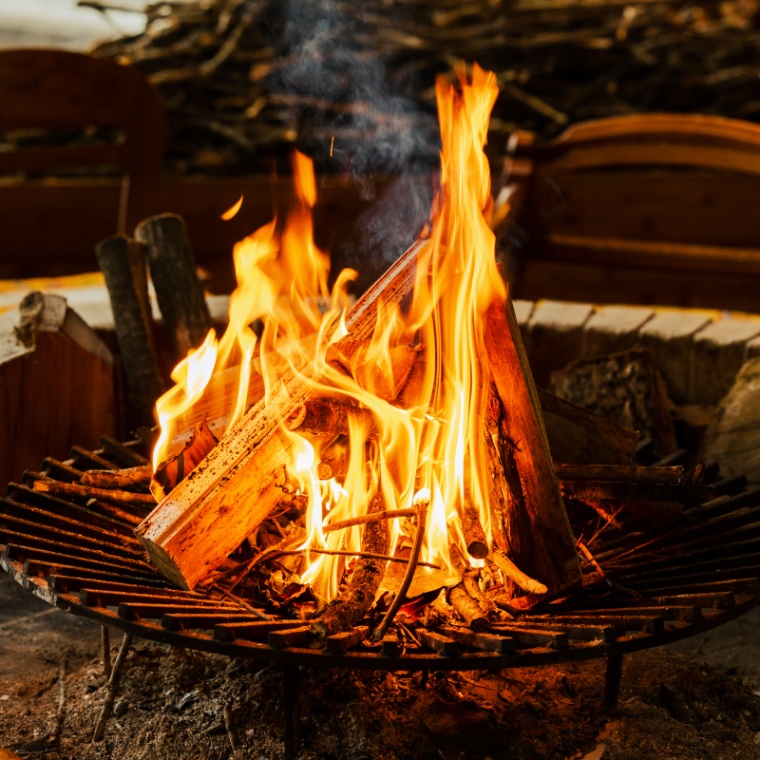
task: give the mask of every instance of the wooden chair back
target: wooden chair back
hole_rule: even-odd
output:
[[[158,180],[168,133],[167,120],[163,103],[154,89],[137,69],[83,54],[53,49],[10,49],[0,51],[0,132],[6,135],[5,144],[0,147],[0,174],[21,174],[25,177],[50,174],[65,168],[76,167],[92,173],[99,167],[115,167],[121,171],[123,180],[115,232],[122,232],[139,220],[130,202]],[[91,140],[62,140],[61,135],[67,130],[98,131]],[[7,140],[9,133],[28,136],[26,140]]]
[[[513,290],[519,297],[626,303],[652,303],[760,311],[760,125],[713,116],[650,114],[609,118],[578,124],[553,141],[541,145],[530,132],[514,134],[505,166],[505,181],[513,192],[512,263]]]

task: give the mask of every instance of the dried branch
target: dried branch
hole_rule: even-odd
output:
[[[427,524],[427,515],[430,503],[428,497],[419,499],[416,506],[417,518],[417,528],[414,543],[408,561],[406,572],[396,595],[380,624],[375,629],[372,634],[373,640],[378,641],[382,639],[405,599],[412,582],[418,564]]]

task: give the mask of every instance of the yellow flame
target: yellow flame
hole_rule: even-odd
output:
[[[372,503],[385,509],[410,509],[422,499],[430,502],[421,559],[437,564],[456,583],[468,558],[461,517],[465,508],[476,507],[486,534],[490,537],[489,481],[481,420],[487,397],[480,361],[485,356],[483,315],[492,303],[506,299],[506,289],[496,267],[494,237],[487,222],[491,207],[489,166],[483,151],[489,115],[497,94],[495,77],[474,65],[470,78],[463,66],[456,70],[457,84],[439,80],[437,90],[442,146],[440,191],[435,202],[428,244],[419,251],[412,302],[406,312],[380,304],[371,341],[354,346],[346,323],[347,287],[357,274],[348,270],[339,275],[331,293],[328,288],[328,257],[315,245],[311,210],[316,202],[316,184],[312,162],[300,153],[294,157],[297,202],[281,232],[275,220],[236,245],[234,253],[238,286],[230,302],[230,324],[219,344],[216,368],[239,364],[240,386],[229,418],[237,420],[246,408],[253,356],[258,356],[265,389],[279,384],[285,366],[296,372],[308,360],[319,380],[303,378],[315,393],[347,409],[348,434],[313,435],[285,430],[292,443],[292,460],[287,470],[290,484],[307,498],[304,517],[306,561],[302,577],[324,600],[334,597],[348,563],[346,557],[308,554],[313,548],[360,552],[363,525],[325,532],[327,524],[365,516]],[[414,388],[404,392],[403,403],[393,396],[400,380],[397,351],[414,344],[420,354]],[[415,528],[396,519],[387,522],[391,554],[407,540]],[[341,477],[323,482],[317,474],[320,461],[342,456],[345,466]],[[337,363],[328,356],[332,346],[343,354]],[[251,327],[256,319],[264,323],[259,336]]]
[[[156,412],[161,431],[153,452],[153,467],[155,471],[166,457],[169,442],[173,433],[171,422],[200,399],[213,373],[217,352],[217,344],[215,332],[212,328],[202,344],[197,350],[191,350],[188,354],[172,371],[171,377],[175,384],[172,388],[161,396],[156,403]]]
[[[241,193],[239,200],[234,204],[226,211],[222,214],[220,218],[226,221],[230,220],[235,217],[242,207],[244,197]]]

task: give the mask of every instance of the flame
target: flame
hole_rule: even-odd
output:
[[[223,213],[220,218],[226,221],[230,220],[235,217],[242,207],[244,197],[241,193],[239,200]]]
[[[398,307],[380,306],[371,341],[354,346],[346,324],[347,288],[357,273],[342,271],[330,293],[327,283],[329,261],[314,243],[312,214],[317,194],[312,162],[300,153],[294,157],[297,202],[281,230],[276,219],[235,246],[234,255],[238,286],[230,301],[230,325],[213,353],[212,370],[238,365],[239,386],[229,418],[233,422],[245,412],[254,356],[267,394],[280,382],[284,367],[296,372],[307,362],[317,371],[310,374],[311,398],[325,399],[345,416],[348,430],[301,431],[283,423],[283,433],[291,440],[293,456],[286,475],[289,486],[305,497],[302,581],[327,601],[335,596],[349,559],[315,553],[313,549],[359,553],[370,504],[389,510],[412,510],[421,498],[429,505],[421,560],[440,566],[439,583],[457,583],[465,567],[478,565],[468,555],[462,520],[465,509],[475,508],[490,543],[489,483],[481,424],[487,399],[487,383],[482,376],[484,314],[493,301],[505,301],[507,291],[495,265],[495,240],[488,223],[491,207],[489,166],[483,151],[490,113],[498,93],[494,75],[474,66],[469,78],[463,66],[456,70],[457,84],[439,79],[437,93],[442,143],[440,188],[429,230],[429,242],[419,253],[412,304],[404,314]],[[406,379],[398,367],[404,352],[421,370],[413,389],[400,400],[397,392]],[[388,520],[391,554],[410,540],[411,522]],[[177,392],[186,404],[198,403],[201,396],[189,388]],[[328,462],[341,462],[339,475],[322,480]],[[173,406],[159,402],[161,422],[170,424]],[[264,323],[259,335],[250,326],[258,319]],[[343,520],[352,524],[339,530],[327,530]]]
[[[165,460],[168,452],[168,445],[173,432],[172,421],[194,404],[200,399],[212,375],[216,361],[217,347],[215,331],[211,329],[202,345],[197,350],[191,350],[188,354],[172,371],[171,378],[176,384],[161,396],[156,403],[156,413],[161,430],[160,435],[153,452],[153,469],[156,470],[161,462]]]

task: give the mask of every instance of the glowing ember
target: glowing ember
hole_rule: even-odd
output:
[[[419,548],[421,563],[414,576],[416,593],[458,583],[467,568],[479,565],[491,542],[488,468],[482,426],[490,388],[479,358],[486,356],[483,333],[486,309],[505,300],[507,292],[495,265],[495,242],[487,221],[491,203],[489,166],[483,151],[489,115],[497,95],[495,77],[474,66],[470,82],[461,67],[457,86],[439,80],[437,91],[442,140],[441,185],[427,243],[419,252],[412,303],[404,313],[397,307],[379,306],[373,337],[367,342],[353,341],[345,326],[346,288],[356,273],[341,272],[331,294],[327,288],[328,258],[314,245],[311,211],[317,196],[311,160],[297,153],[294,164],[299,202],[280,231],[276,220],[237,244],[234,254],[239,286],[231,298],[229,328],[217,344],[212,334],[196,355],[208,355],[198,373],[199,384],[227,367],[239,366],[239,390],[225,415],[232,425],[247,409],[252,368],[260,372],[267,397],[280,382],[285,368],[300,374],[311,390],[307,400],[281,427],[292,443],[293,456],[285,474],[305,504],[304,529],[293,534],[293,547],[303,550],[302,578],[322,600],[335,597],[351,553],[360,553],[367,525],[387,522],[390,553]],[[191,356],[176,371],[183,383],[158,401],[162,435],[154,463],[164,458],[173,435],[171,420],[200,399],[202,392],[190,379]],[[474,523],[482,528],[484,546],[476,552],[465,534]],[[414,515],[425,524],[417,542]],[[264,325],[258,336],[251,325],[259,319]]]

